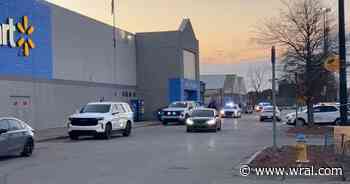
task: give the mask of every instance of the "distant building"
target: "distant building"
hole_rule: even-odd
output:
[[[137,67],[137,85],[139,96],[144,100],[145,108],[145,119],[151,119],[155,118],[154,113],[160,108],[166,106],[170,103],[176,101],[190,100],[193,101],[200,101],[200,87],[201,89],[199,78],[199,42],[196,37],[191,23],[189,19],[184,19],[180,25],[179,29],[170,31],[152,32],[136,33]]]
[[[205,83],[206,87],[206,88],[204,96],[204,103],[209,105],[210,101],[215,100],[219,106],[223,106],[226,102],[233,102],[237,104],[244,104],[248,101],[247,100],[246,96],[247,92],[245,84],[243,77],[241,77],[237,75],[201,75],[200,80]]]

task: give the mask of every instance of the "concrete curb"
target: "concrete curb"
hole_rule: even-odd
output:
[[[138,123],[134,123],[134,126],[135,129],[140,128],[146,127],[159,126],[161,125],[161,122],[156,122],[152,123],[146,123],[142,125],[135,125],[136,124]]]
[[[242,165],[250,165],[253,160],[264,150],[268,148],[268,146],[267,146],[262,149],[257,151],[251,156],[247,159],[240,163],[240,167]]]
[[[69,138],[69,136],[67,135],[61,135],[59,136],[47,138],[39,139],[36,140],[37,143],[52,141],[55,140],[60,140]],[[143,128],[156,126],[160,126],[162,124],[159,122],[156,122],[152,123],[146,123],[141,125],[137,125],[137,123],[134,123],[134,127],[133,127],[134,129]]]
[[[34,141],[38,143],[51,141],[55,140],[59,140],[66,139],[70,136],[67,135],[64,135],[55,137],[41,139]]]

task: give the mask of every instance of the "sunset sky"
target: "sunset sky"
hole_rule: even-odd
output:
[[[217,69],[223,68],[226,73],[235,72],[242,74],[240,67],[246,67],[257,62],[263,62],[267,60],[269,51],[268,49],[259,48],[250,41],[253,34],[254,26],[258,25],[259,21],[263,20],[269,17],[278,15],[280,10],[283,6],[280,0],[115,0],[117,3],[117,26],[131,32],[141,32],[167,30],[173,30],[178,28],[183,18],[190,18],[194,27],[197,37],[200,42],[202,72],[207,73],[220,73],[221,70],[216,71],[211,69],[212,64],[221,64]],[[49,1],[107,23],[112,24],[111,5],[111,0],[47,0]],[[327,4],[336,12],[337,0],[326,0]]]

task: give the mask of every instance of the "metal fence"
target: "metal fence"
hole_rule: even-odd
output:
[[[324,138],[324,149],[328,150],[326,151],[331,151],[335,153],[340,156],[344,156],[350,157],[350,135],[344,134],[335,134],[333,135],[325,135]]]

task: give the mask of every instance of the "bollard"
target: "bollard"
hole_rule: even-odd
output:
[[[307,146],[305,136],[304,134],[297,134],[296,141],[297,142],[295,147],[296,149],[296,162],[299,163],[306,163],[310,161],[307,158]]]

